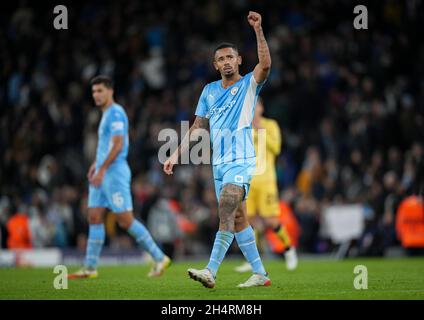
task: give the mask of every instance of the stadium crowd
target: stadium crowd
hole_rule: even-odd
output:
[[[0,90],[0,220],[3,248],[7,245],[7,222],[18,212],[27,217],[33,247],[77,247],[84,251],[86,234],[87,170],[94,157],[100,113],[91,100],[89,82],[96,74],[109,74],[115,80],[115,100],[126,108],[130,122],[130,151],[128,159],[133,173],[132,189],[135,212],[152,231],[152,235],[172,251],[176,247],[181,254],[198,254],[210,247],[217,225],[217,208],[210,166],[181,165],[176,168],[174,176],[164,176],[157,154],[162,142],[158,141],[158,132],[166,127],[180,131],[181,121],[191,121],[203,85],[218,78],[211,61],[213,49],[219,42],[230,41],[238,45],[243,59],[242,73],[249,72],[256,62],[256,39],[246,21],[247,11],[254,8],[263,15],[264,29],[273,59],[272,72],[264,89],[265,115],[279,121],[283,135],[283,151],[277,162],[280,196],[290,204],[301,227],[299,250],[309,252],[325,252],[331,249],[328,241],[319,237],[320,215],[323,207],[331,203],[360,203],[368,208],[366,233],[374,235],[370,246],[362,246],[363,254],[382,254],[385,248],[397,244],[394,224],[398,203],[407,195],[419,192],[424,156],[424,46],[419,30],[424,13],[422,1],[383,0],[368,5],[368,30],[353,29],[353,2],[329,0],[305,4],[294,1],[275,2],[241,1],[147,1],[125,0],[105,4],[97,2],[69,5],[69,30],[54,30],[52,8],[44,4],[34,8],[24,1],[12,11],[2,11],[0,34],[1,83]],[[116,225],[111,215],[107,221],[107,244],[112,247],[130,247],[134,245]]]

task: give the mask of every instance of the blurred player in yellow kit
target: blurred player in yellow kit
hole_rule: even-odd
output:
[[[264,106],[261,98],[258,98],[253,121],[253,130],[254,144],[257,160],[256,171],[252,178],[249,197],[247,199],[247,214],[252,225],[256,227],[256,230],[263,229],[259,227],[263,224],[267,232],[273,232],[276,236],[275,238],[281,241],[285,247],[284,256],[286,263],[287,270],[294,270],[297,266],[298,261],[295,248],[291,245],[291,241],[284,225],[282,225],[279,216],[280,211],[279,204],[279,195],[276,175],[275,160],[281,151],[281,133],[278,124],[275,120],[263,117]],[[237,267],[234,271],[243,272],[247,272],[251,270],[250,264],[247,262]],[[258,142],[262,143],[266,141],[266,148],[258,149]],[[266,134],[266,139],[262,137]]]

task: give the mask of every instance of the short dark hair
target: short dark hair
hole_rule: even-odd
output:
[[[106,87],[110,89],[113,89],[113,81],[109,76],[103,75],[99,75],[95,77],[90,81],[91,86],[99,84],[103,84]]]
[[[225,42],[221,43],[216,47],[214,51],[214,56],[216,52],[221,49],[227,48],[231,48],[237,52],[239,52],[239,51],[236,45],[233,44],[228,42]]]

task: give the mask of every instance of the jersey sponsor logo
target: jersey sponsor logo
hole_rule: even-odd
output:
[[[238,87],[235,87],[231,89],[230,93],[233,95],[235,95],[237,93],[238,89]]]
[[[221,107],[218,106],[214,108],[209,111],[209,116],[210,118],[216,115],[221,115],[226,111],[232,107],[233,107],[236,102],[237,101],[233,100],[229,102],[228,103]]]
[[[114,131],[123,130],[124,128],[124,122],[120,122],[122,121],[118,122],[112,122],[112,130]]]

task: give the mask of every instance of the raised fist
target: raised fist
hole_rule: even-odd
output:
[[[250,10],[247,18],[250,25],[254,28],[262,27],[261,26],[262,18],[260,14],[256,12]]]

